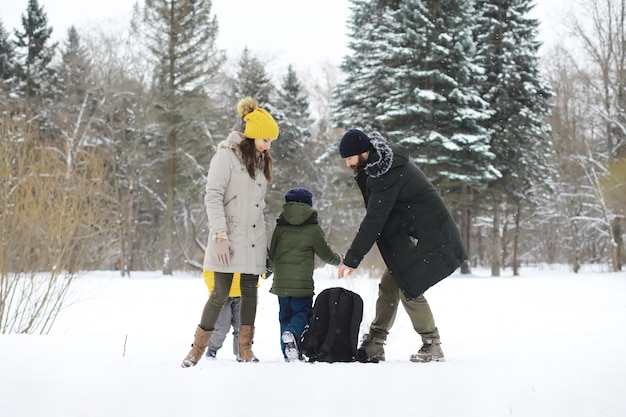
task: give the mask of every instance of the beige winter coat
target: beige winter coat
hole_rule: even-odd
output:
[[[246,139],[239,132],[232,132],[227,139],[218,145],[218,149],[210,163],[204,200],[207,212],[209,229],[209,237],[202,269],[220,272],[236,272],[252,274],[261,274],[266,272],[267,239],[263,212],[265,205],[264,200],[268,183],[262,171],[257,171],[256,179],[252,179],[245,168],[238,143]],[[229,266],[223,266],[218,263],[212,236],[221,231],[227,231],[231,250],[231,260]]]

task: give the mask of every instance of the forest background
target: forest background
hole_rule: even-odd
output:
[[[432,180],[457,220],[470,256],[461,273],[469,273],[473,267],[488,266],[495,277],[508,267],[517,275],[524,264],[566,263],[576,272],[586,263],[606,265],[607,271],[620,271],[625,260],[623,244],[626,200],[626,0],[584,1],[566,23],[567,47],[558,42],[539,56],[538,20],[531,17],[533,1],[467,0],[352,0],[347,24],[348,51],[339,66],[325,65],[315,77],[299,73],[291,64],[281,73],[267,71],[272,59],[245,47],[234,56],[215,46],[220,24],[209,0],[148,0],[136,3],[128,27],[111,31],[104,27],[82,33],[72,26],[61,42],[54,41],[45,8],[38,0],[29,0],[19,27],[5,28],[0,20],[0,276],[3,307],[30,280],[45,270],[49,299],[60,300],[72,276],[85,270],[119,270],[124,277],[138,270],[161,270],[166,276],[177,270],[200,270],[207,238],[206,215],[203,199],[207,168],[218,143],[237,125],[236,102],[244,96],[252,96],[277,119],[282,133],[271,149],[275,162],[274,180],[267,197],[266,220],[270,232],[289,188],[302,185],[314,191],[314,202],[330,244],[340,252],[346,251],[364,214],[362,198],[337,151],[338,140],[348,127],[380,131],[389,141],[406,145],[412,158]],[[374,249],[361,267],[382,269],[381,259]]]

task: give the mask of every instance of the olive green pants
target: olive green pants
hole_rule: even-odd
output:
[[[428,303],[423,294],[408,302],[392,277],[388,269],[385,269],[379,284],[378,298],[376,302],[376,315],[370,326],[370,336],[386,339],[395,320],[399,302],[401,301],[412,323],[414,329],[423,339],[428,338],[438,338],[439,334],[432,312]]]
[[[234,273],[228,273],[214,272],[215,283],[214,288],[204,307],[200,323],[200,327],[207,331],[213,331],[219,315],[228,298]],[[241,273],[240,278],[241,299],[240,314],[240,325],[250,325],[254,326],[257,307],[257,293],[258,275]]]

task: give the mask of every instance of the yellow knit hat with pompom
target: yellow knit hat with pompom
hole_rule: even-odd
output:
[[[245,124],[244,137],[251,139],[266,139],[277,140],[279,133],[279,129],[277,124],[271,115],[265,110],[258,107],[258,102],[254,99],[250,97],[245,97],[239,101],[237,108],[237,114],[247,123]]]

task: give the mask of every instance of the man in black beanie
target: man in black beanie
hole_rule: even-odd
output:
[[[347,166],[354,170],[356,182],[362,193],[367,211],[357,233],[338,270],[338,277],[353,273],[372,246],[376,242],[387,267],[381,279],[375,317],[370,326],[370,332],[364,336],[357,358],[363,362],[384,360],[384,343],[395,319],[399,301],[401,301],[411,320],[414,329],[422,338],[422,347],[409,358],[413,362],[444,361],[439,333],[430,307],[423,294],[430,287],[451,274],[467,259],[466,251],[456,224],[436,190],[420,169],[409,158],[405,148],[389,144],[377,131],[368,135],[357,129],[351,129],[344,134],[339,146],[339,151]]]

